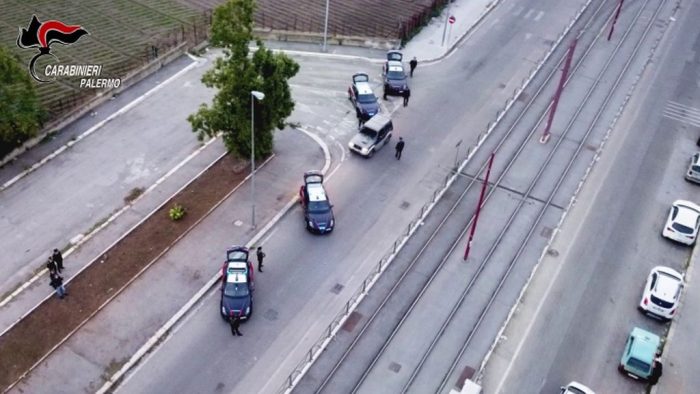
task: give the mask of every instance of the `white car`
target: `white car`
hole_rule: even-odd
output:
[[[662,266],[657,266],[652,269],[647,279],[639,306],[640,311],[656,316],[663,320],[667,321],[672,319],[676,311],[683,287],[683,275],[676,271],[670,268]]]
[[[593,390],[582,384],[574,381],[570,383],[566,386],[562,387],[561,388],[560,394],[595,394]]]
[[[676,200],[672,206],[666,223],[662,232],[663,236],[677,242],[689,245],[694,245],[700,225],[700,206],[689,201],[681,200]]]

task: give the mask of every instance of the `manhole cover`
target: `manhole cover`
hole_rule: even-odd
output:
[[[406,210],[410,205],[410,203],[406,201],[404,201],[400,204],[400,208],[404,210]]]
[[[541,232],[541,236],[545,238],[550,238],[553,232],[553,229],[545,226]]]
[[[389,366],[389,370],[391,370],[393,372],[397,373],[400,371],[401,367],[401,365],[395,362],[391,362],[391,363]]]
[[[344,287],[344,286],[340,284],[336,284],[331,290],[331,292],[336,293],[334,294],[339,294],[342,290]]]
[[[268,309],[263,315],[265,319],[272,321],[277,320],[278,314],[278,313],[276,310],[272,309]]]

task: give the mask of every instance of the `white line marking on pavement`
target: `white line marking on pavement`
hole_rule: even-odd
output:
[[[700,121],[695,121],[684,116],[675,114],[669,113],[665,111],[663,114],[665,117],[696,127],[700,127]]]
[[[165,343],[172,335],[171,330],[192,308],[205,298],[207,294],[220,278],[221,274],[220,270],[217,270],[216,274],[179,310],[152,336],[137,351],[123,366],[106,381],[100,389],[95,392],[98,394],[104,394],[116,383],[159,343]],[[253,237],[245,246],[249,247],[256,244],[298,201],[298,193],[294,193],[294,197],[257,233]],[[330,153],[328,147],[320,137],[301,128],[293,128],[302,132],[319,144],[324,153],[324,166],[321,171],[325,174],[330,167]],[[224,197],[222,201],[226,200],[237,188]],[[250,178],[250,174],[246,179]]]
[[[534,19],[534,21],[539,21],[542,17],[544,15],[544,11],[540,11]]]
[[[523,17],[524,19],[528,19],[530,16],[534,11],[535,10],[530,9]]]
[[[106,118],[84,132],[74,139],[70,141],[42,159],[3,184],[0,188],[0,193],[30,173],[36,170],[76,143],[95,132],[108,122],[125,113],[148,97],[162,88],[169,83],[182,75],[197,65],[197,63],[192,63],[150,90],[145,93],[124,106]]]
[[[144,197],[155,189],[159,185],[199,154],[211,144],[218,139],[218,134],[217,137],[211,139],[192,153],[161,177],[157,180],[136,198],[113,214],[103,223],[92,231],[87,235],[79,239],[76,243],[63,253],[65,259],[82,245],[91,239]],[[11,293],[0,302],[0,308],[4,306],[10,302],[39,279],[47,274],[48,270],[44,268]],[[24,314],[14,323],[0,334],[0,337],[11,328],[27,314]],[[49,297],[53,294],[52,290],[47,297],[42,300],[39,304],[43,303]],[[67,284],[77,273],[66,280]],[[127,234],[124,234],[118,239],[120,240]],[[30,311],[35,309],[38,305],[33,308]],[[104,253],[103,251],[98,257]]]

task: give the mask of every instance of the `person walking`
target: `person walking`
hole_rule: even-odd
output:
[[[663,366],[659,355],[658,353],[654,360],[652,368],[652,372],[650,378],[649,377],[649,382],[652,386],[658,383],[659,379],[662,375]]]
[[[240,322],[241,324],[240,317],[238,314],[232,314],[229,320],[231,332],[233,336],[242,336],[242,334],[239,330]]]
[[[403,105],[405,108],[408,104],[411,92],[410,93],[410,89],[408,89],[403,92]]]
[[[414,71],[417,66],[418,63],[416,58],[415,55],[409,63],[410,67],[410,76],[412,79]]]
[[[395,156],[397,160],[400,160],[402,154],[403,148],[404,150],[405,143],[402,138],[403,137],[399,137],[399,140],[396,145],[395,148],[396,151]]]
[[[59,271],[58,266],[56,262],[53,258],[53,256],[49,256],[46,266],[48,270],[50,275],[56,273],[56,275]]]
[[[259,246],[256,253],[258,262],[258,270],[259,272],[263,272],[262,268],[263,266],[263,259],[264,259],[266,255],[265,254],[262,250],[262,248],[263,247]]]
[[[63,257],[61,253],[58,249],[54,249],[52,257],[54,262],[55,262],[59,273],[61,273],[64,268],[63,261]]]
[[[50,285],[55,289],[57,296],[58,294],[59,298],[63,299],[65,295],[69,295],[68,294],[63,283],[63,278],[57,273],[54,272],[50,274],[50,280],[51,278]]]

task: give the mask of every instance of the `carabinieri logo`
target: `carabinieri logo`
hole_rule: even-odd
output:
[[[56,20],[40,22],[34,14],[27,29],[21,28],[17,40],[17,47],[24,49],[37,48],[39,52],[32,58],[28,66],[30,74],[36,81],[44,83],[53,81],[58,77],[81,77],[80,87],[91,88],[104,88],[119,87],[122,79],[116,78],[83,78],[100,76],[102,69],[102,65],[96,64],[48,64],[43,71],[43,75],[47,77],[53,77],[53,79],[41,79],[35,70],[36,62],[43,56],[51,56],[58,62],[58,58],[51,51],[51,45],[57,43],[68,45],[75,43],[84,35],[90,35],[81,25],[68,25]]]

